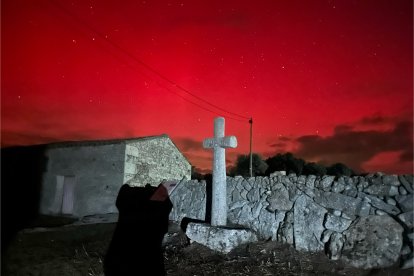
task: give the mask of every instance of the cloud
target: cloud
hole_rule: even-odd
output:
[[[202,141],[195,140],[190,138],[181,137],[179,138],[173,138],[174,143],[175,143],[180,150],[180,151],[185,152],[197,150],[204,150],[202,145]]]
[[[381,125],[391,123],[395,123],[396,119],[394,118],[382,116],[381,114],[375,114],[375,115],[367,117],[362,118],[359,122],[360,124],[365,125]]]
[[[334,133],[345,133],[350,131],[354,128],[348,125],[339,125],[334,128]]]
[[[338,125],[335,129],[333,136],[323,137],[316,135],[301,136],[295,140],[300,145],[294,154],[306,160],[319,161],[328,164],[341,162],[349,166],[359,172],[363,171],[363,164],[377,155],[386,152],[399,152],[399,162],[413,161],[413,121],[401,120],[403,121],[396,122],[391,130],[384,131],[376,130],[356,130],[352,127],[348,125]],[[365,122],[373,122],[380,123],[386,120],[380,118],[370,121],[365,118]]]
[[[287,148],[289,143],[293,142],[294,139],[290,137],[284,136],[280,136],[278,137],[277,138],[277,142],[269,144],[270,147],[276,149],[277,152],[281,152],[286,151]],[[264,155],[266,155],[265,153]]]
[[[286,147],[286,143],[280,142],[272,144],[271,143],[270,147],[278,149],[284,149]]]

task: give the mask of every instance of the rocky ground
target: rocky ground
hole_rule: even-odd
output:
[[[201,245],[194,243],[190,244],[178,225],[172,224],[165,240],[165,268],[168,275],[413,275],[413,269],[404,270],[398,269],[398,264],[390,268],[374,270],[360,270],[348,267],[338,261],[331,261],[322,253],[314,254],[297,252],[292,247],[274,242],[259,242],[237,248],[227,255],[220,255]],[[102,261],[116,224],[112,223],[82,224],[30,229],[19,232],[6,251],[2,256],[2,275],[103,275]]]

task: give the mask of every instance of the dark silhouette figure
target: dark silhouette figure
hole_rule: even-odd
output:
[[[105,275],[110,276],[115,275],[119,276],[128,275],[165,275],[164,262],[162,247],[162,242],[164,235],[168,232],[169,214],[173,206],[168,196],[168,192],[162,184],[155,188],[149,185],[142,187],[134,187],[124,184],[120,190],[116,202],[119,213],[117,225],[115,230],[104,261],[104,267]]]

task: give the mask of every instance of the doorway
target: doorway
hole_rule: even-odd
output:
[[[56,178],[56,190],[55,195],[54,202],[53,206],[56,213],[67,215],[73,215],[74,201],[75,176],[64,176],[58,175]]]

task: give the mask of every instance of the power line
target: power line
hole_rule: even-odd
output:
[[[57,2],[50,0],[51,2],[69,16],[73,18],[77,21],[91,30],[104,40],[115,48],[120,51],[139,64],[163,80],[167,82],[171,85],[191,96],[208,105],[224,112],[246,120],[243,120],[228,116],[224,116],[227,118],[243,122],[250,119],[250,118],[227,110],[209,102],[198,96],[194,94],[187,89],[178,84],[174,81],[165,76],[129,52],[124,49],[116,43],[111,40],[105,35],[101,32],[89,24],[84,20],[75,14],[71,12]],[[158,85],[159,85],[190,103],[195,105],[205,110],[221,116],[222,115],[204,107],[185,98],[181,95],[172,91],[172,90],[163,85],[160,85],[160,82],[156,81]]]

